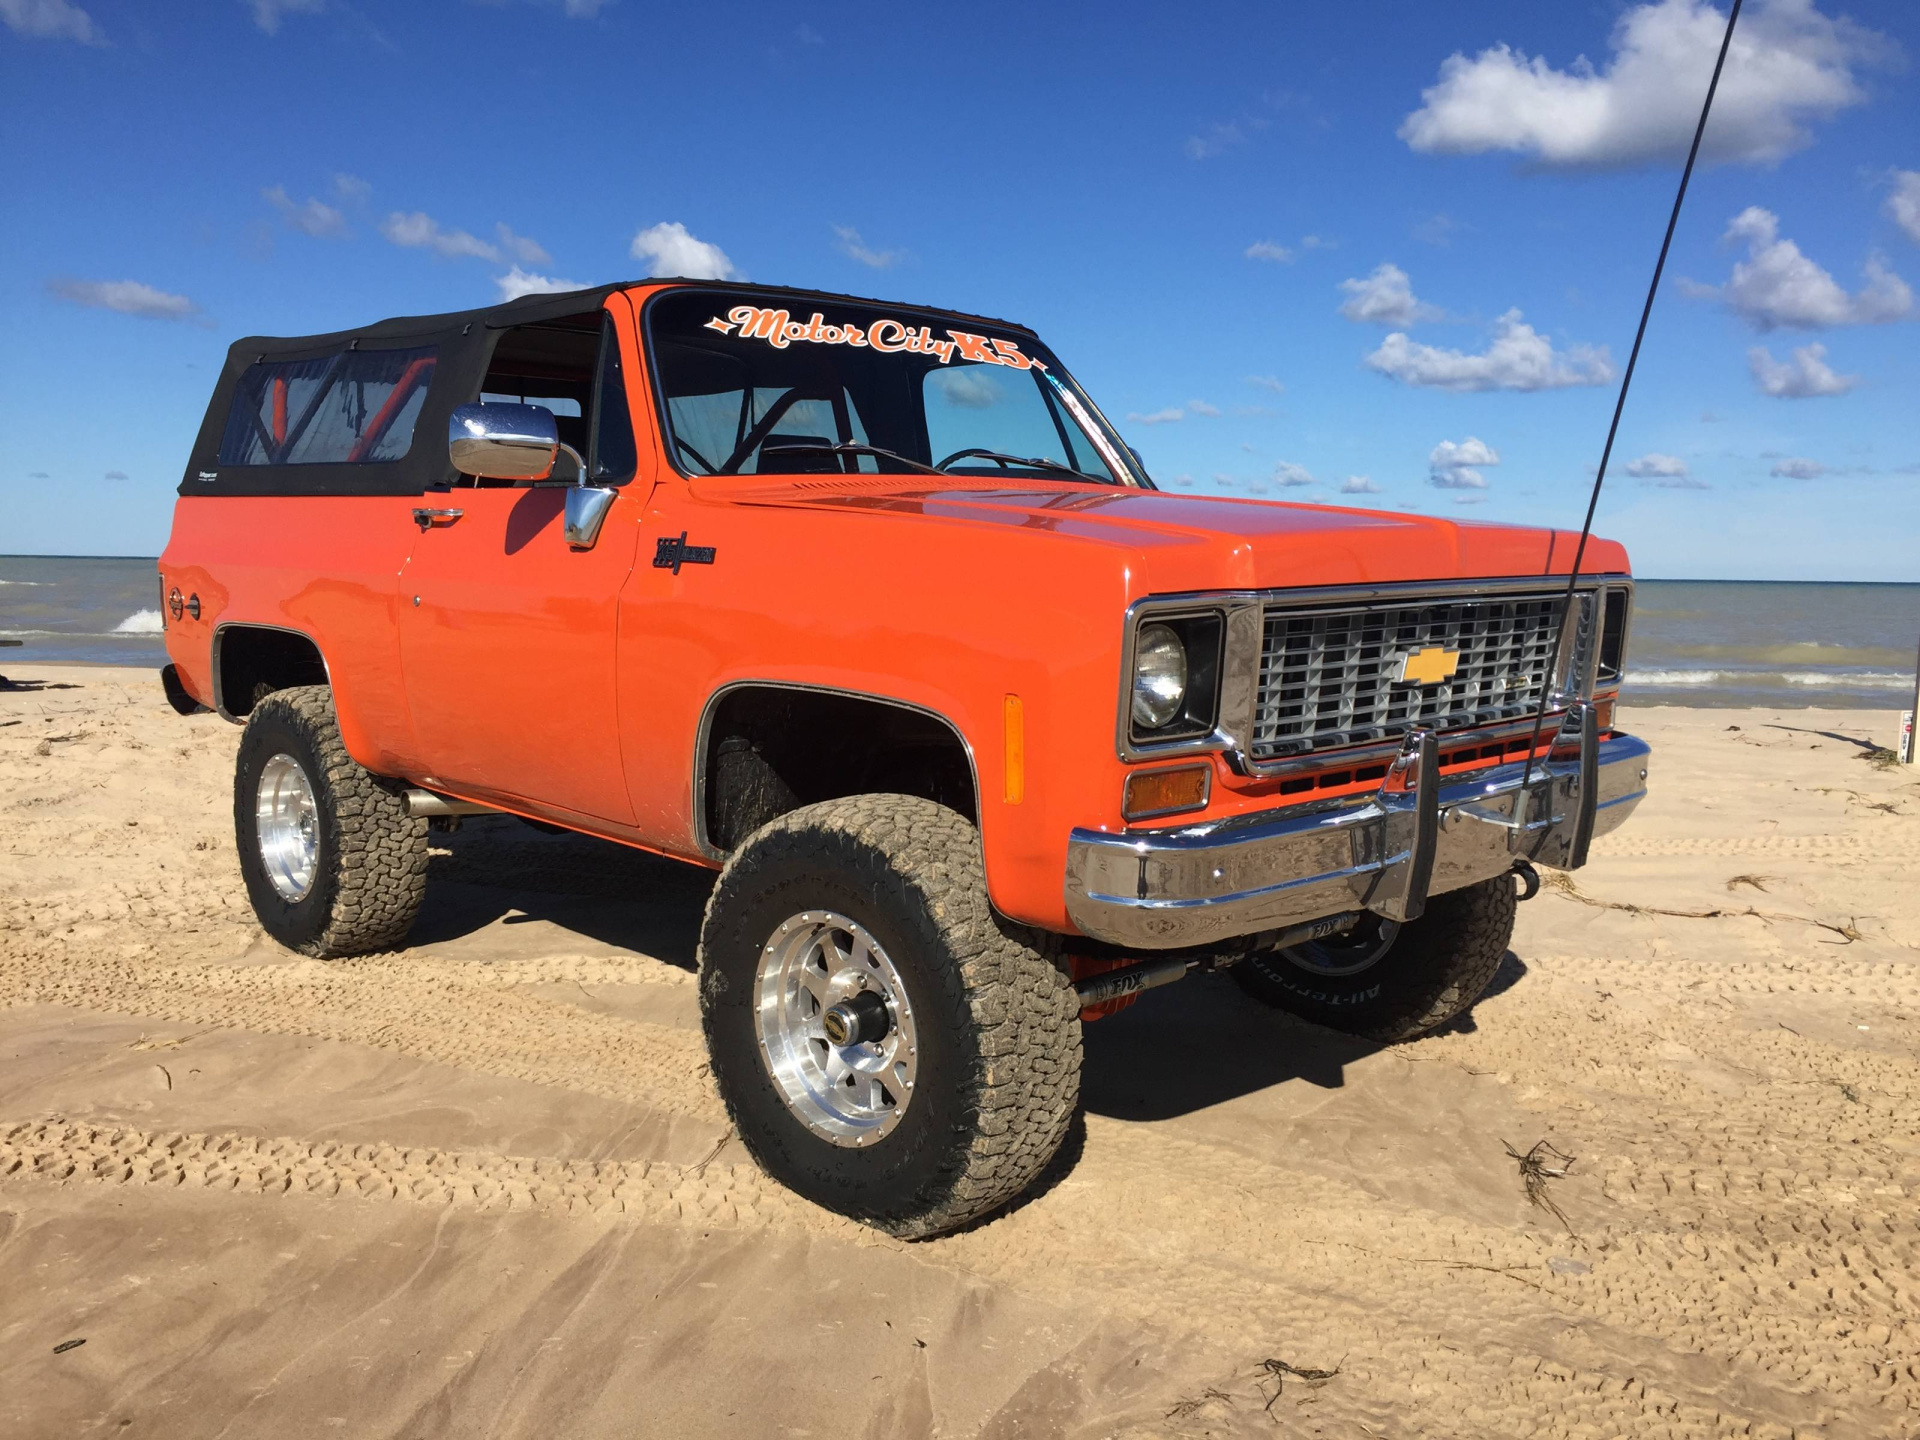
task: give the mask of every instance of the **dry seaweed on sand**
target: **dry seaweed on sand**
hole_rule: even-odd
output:
[[[1265,1381],[1270,1378],[1274,1384],[1273,1392],[1263,1408],[1270,1412],[1283,1392],[1286,1378],[1290,1377],[1303,1382],[1316,1389],[1341,1373],[1344,1363],[1344,1358],[1331,1369],[1298,1367],[1278,1358],[1269,1358],[1262,1361],[1258,1368],[1262,1377],[1255,1383],[1264,1390]]]
[[[1532,1206],[1550,1211],[1572,1233],[1570,1221],[1548,1192],[1548,1182],[1568,1176],[1577,1158],[1567,1154],[1543,1139],[1523,1153],[1517,1150],[1508,1142],[1502,1141],[1508,1155],[1517,1162],[1527,1198]]]
[[[1168,1419],[1183,1419],[1211,1403],[1219,1402],[1230,1407],[1234,1404],[1232,1395],[1216,1388],[1208,1387],[1199,1396],[1179,1401],[1165,1413]]]

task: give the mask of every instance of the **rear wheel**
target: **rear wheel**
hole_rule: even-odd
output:
[[[243,876],[257,917],[269,936],[297,952],[322,959],[390,948],[403,942],[422,901],[427,868],[427,820],[409,816],[400,786],[368,772],[350,758],[340,737],[330,690],[322,685],[274,691],[255,705],[248,718],[237,756],[234,805],[237,847]]]
[[[963,817],[928,800],[898,795],[866,795],[799,808],[762,826],[735,851],[710,899],[701,939],[700,986],[704,1027],[717,1086],[744,1146],[771,1176],[811,1201],[904,1237],[930,1236],[958,1227],[1020,1194],[1057,1152],[1077,1104],[1080,1063],[1079,999],[1046,939],[1000,919],[987,900],[978,833]]]
[[[1251,956],[1231,972],[1250,995],[1330,1028],[1388,1042],[1408,1040],[1437,1029],[1469,1008],[1488,987],[1507,951],[1515,918],[1516,894],[1513,876],[1503,875],[1466,888],[1431,897],[1421,918],[1400,924],[1369,913],[1347,934]]]

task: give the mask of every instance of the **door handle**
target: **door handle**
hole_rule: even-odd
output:
[[[435,508],[414,508],[411,516],[423,531],[435,523],[442,521],[450,524],[463,516],[463,509]]]

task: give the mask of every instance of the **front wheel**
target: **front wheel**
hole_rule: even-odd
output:
[[[1269,1004],[1334,1029],[1389,1043],[1412,1039],[1438,1028],[1467,1010],[1491,983],[1511,940],[1517,903],[1514,877],[1505,875],[1430,898],[1420,919],[1400,924],[1369,913],[1348,933],[1248,957],[1231,971],[1246,992]]]
[[[234,796],[236,839],[242,874],[258,920],[273,939],[303,955],[328,958],[391,948],[404,941],[424,895],[428,855],[426,820],[409,816],[400,787],[365,770],[348,755],[340,735],[330,690],[323,685],[273,691],[255,705],[247,720],[238,751]]]
[[[899,795],[864,795],[799,808],[764,825],[734,851],[713,893],[703,925],[699,966],[703,1024],[717,1087],[744,1146],[773,1178],[815,1203],[910,1239],[955,1229],[1013,1198],[1032,1182],[1058,1150],[1077,1105],[1081,1055],[1078,996],[1043,938],[1000,919],[988,902],[978,832],[961,815],[927,800]]]

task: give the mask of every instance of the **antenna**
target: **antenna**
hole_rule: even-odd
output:
[[[1562,609],[1563,623],[1556,638],[1551,667],[1545,676],[1523,772],[1521,795],[1528,793],[1534,756],[1553,693],[1552,684],[1559,671],[1567,629],[1564,618],[1571,616],[1581,567],[1618,428],[1668,254],[1743,2],[1733,0],[1726,28],[1669,219],[1620,388],[1570,571]]]

